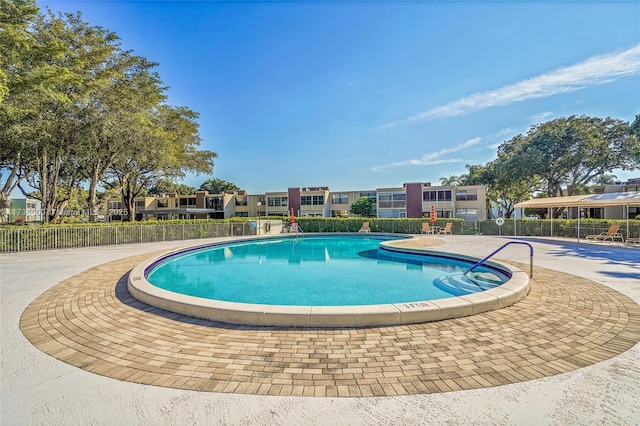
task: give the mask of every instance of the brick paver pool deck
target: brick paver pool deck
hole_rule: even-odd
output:
[[[154,255],[147,253],[109,262],[89,269],[59,283],[34,300],[23,313],[20,322],[20,330],[38,349],[66,363],[90,372],[124,381],[182,389],[228,393],[283,396],[341,397],[389,396],[433,393],[490,387],[542,378],[578,369],[614,357],[640,342],[640,306],[628,297],[605,286],[581,277],[540,267],[535,267],[531,291],[525,299],[508,308],[463,318],[429,323],[389,327],[349,328],[285,328],[237,326],[196,319],[150,307],[132,298],[126,288],[126,274],[133,266]],[[529,265],[516,265],[525,270]]]

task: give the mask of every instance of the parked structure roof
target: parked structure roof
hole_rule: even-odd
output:
[[[631,191],[627,192],[621,192],[598,194],[589,194],[561,197],[556,197],[532,199],[515,204],[515,208],[538,208],[561,207],[592,207],[632,205],[640,205],[640,191]]]

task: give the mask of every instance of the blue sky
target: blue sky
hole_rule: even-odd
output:
[[[211,177],[230,181],[252,193],[285,190],[290,187],[329,186],[331,190],[356,190],[399,186],[406,182],[438,182],[441,177],[466,173],[465,164],[484,164],[495,158],[498,144],[526,131],[534,124],[571,115],[607,116],[632,122],[640,107],[640,2],[517,2],[499,1],[485,2],[235,1],[41,1],[37,4],[61,12],[81,11],[86,22],[107,28],[120,36],[123,47],[160,64],[157,70],[168,87],[169,104],[186,106],[199,113],[202,148],[217,152],[213,176],[188,176],[184,183],[194,186]],[[618,178],[640,177],[640,170],[630,172],[614,171]]]

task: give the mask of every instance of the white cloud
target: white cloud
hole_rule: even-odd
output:
[[[543,122],[549,117],[553,115],[553,113],[551,112],[541,112],[531,117],[532,122],[535,124]]]
[[[480,143],[481,139],[482,138],[476,137],[456,146],[452,148],[445,148],[435,152],[423,154],[419,159],[412,159],[373,167],[372,170],[379,172],[390,168],[402,166],[418,166],[433,165],[462,162],[466,161],[462,159],[452,158],[442,158],[444,155],[460,151],[464,149]]]
[[[486,146],[489,148],[492,149],[496,149],[504,142],[505,138],[513,133],[513,129],[509,128],[505,128],[488,136],[485,138],[487,142],[497,141]]]
[[[631,76],[640,73],[640,44],[626,50],[592,57],[581,62],[567,67],[559,68],[541,75],[493,90],[473,94],[443,106],[439,106],[408,118],[383,125],[377,129],[398,127],[421,122],[433,119],[463,115],[491,107],[508,105],[514,103],[536,98],[543,98],[565,93],[570,93],[588,87],[608,83],[620,78]]]

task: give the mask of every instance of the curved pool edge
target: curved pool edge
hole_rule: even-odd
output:
[[[507,307],[525,298],[530,291],[529,275],[516,267],[492,261],[491,266],[508,271],[511,275],[510,280],[498,287],[479,293],[429,301],[376,305],[334,306],[302,306],[250,304],[220,301],[185,295],[165,290],[152,285],[145,279],[145,271],[161,260],[174,254],[237,241],[258,240],[263,238],[232,238],[211,244],[197,244],[166,252],[140,263],[129,272],[127,287],[132,296],[143,303],[172,312],[192,317],[226,323],[255,326],[318,327],[353,327],[401,325],[428,322],[462,317]],[[479,259],[459,254],[415,248],[392,246],[385,242],[381,242],[386,248],[398,252],[427,254],[464,259]],[[296,236],[280,235],[276,238],[300,238]],[[397,234],[385,234],[373,233],[377,235],[399,236]],[[409,238],[417,238],[412,235],[404,235]]]

